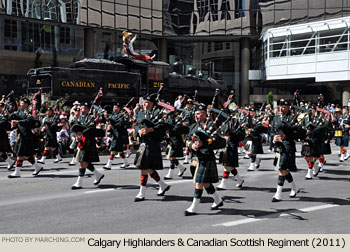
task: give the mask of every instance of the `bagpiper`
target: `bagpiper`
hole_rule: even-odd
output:
[[[339,147],[340,155],[340,162],[343,162],[349,158],[349,153],[346,148],[347,146],[348,148],[349,140],[349,136],[350,118],[347,109],[347,107],[344,107],[342,111],[339,107],[336,107],[334,113],[335,117],[333,122],[334,126],[336,142],[335,142],[338,147]]]
[[[58,152],[58,147],[59,145],[57,139],[57,133],[62,125],[58,122],[58,114],[54,114],[53,109],[49,107],[46,111],[45,115],[46,115],[42,123],[41,131],[45,133],[44,142],[44,150],[42,154],[42,158],[36,162],[39,162],[37,163],[45,164],[45,161],[48,155],[50,150],[54,153],[53,154],[56,158],[53,163],[57,163],[63,160]]]
[[[94,185],[98,185],[105,176],[97,170],[92,163],[95,162],[99,162],[99,158],[96,146],[96,137],[104,137],[104,131],[96,128],[95,122],[95,118],[90,114],[90,104],[86,102],[82,105],[81,109],[81,113],[80,122],[72,126],[72,130],[76,135],[76,140],[78,144],[78,153],[76,158],[79,163],[79,172],[77,180],[75,184],[71,188],[72,190],[81,189],[82,187],[82,180],[84,176],[87,169],[94,173],[95,178]]]
[[[7,153],[12,151],[11,150],[11,149],[7,132],[7,130],[9,130],[11,126],[9,120],[9,118],[5,110],[6,110],[6,104],[4,103],[0,103],[0,154],[1,158],[7,162],[7,169],[11,169],[13,166],[15,162],[15,160],[14,160],[9,157]]]
[[[296,162],[296,158],[295,154],[296,150],[295,141],[303,138],[303,132],[297,124],[297,118],[298,117],[294,118],[289,109],[290,103],[282,98],[280,101],[280,115],[274,116],[272,124],[271,135],[273,139],[276,156],[274,161],[274,165],[278,168],[278,172],[277,189],[275,194],[272,199],[272,202],[278,202],[282,200],[282,189],[284,185],[285,180],[291,184],[291,191],[289,197],[293,198],[297,196],[298,190],[294,181],[291,171],[297,171]]]
[[[34,169],[33,176],[37,176],[43,167],[38,164],[34,157],[35,153],[35,142],[34,135],[32,131],[35,128],[39,128],[40,124],[39,120],[34,119],[34,118],[30,113],[28,109],[30,102],[27,98],[20,99],[19,110],[10,116],[11,124],[12,129],[17,128],[17,140],[15,151],[16,149],[17,158],[15,170],[12,174],[8,175],[8,178],[20,178],[20,173],[24,160],[28,160],[32,164]]]
[[[162,122],[155,121],[159,118],[160,110],[156,108],[157,100],[156,94],[144,96],[143,111],[139,112],[136,124],[134,128],[135,132],[139,137],[140,146],[139,148],[134,162],[137,168],[141,169],[141,183],[139,192],[133,201],[137,202],[145,200],[145,195],[148,178],[148,175],[155,180],[159,185],[158,196],[164,196],[165,192],[169,190],[170,186],[161,179],[157,171],[163,169],[163,165],[160,144],[165,135],[166,129],[166,125]]]
[[[124,152],[128,143],[129,143],[128,134],[127,130],[129,122],[129,115],[126,110],[121,110],[121,106],[119,103],[115,103],[113,107],[113,113],[108,119],[109,124],[107,129],[108,133],[112,135],[112,141],[110,149],[110,156],[106,164],[103,168],[107,170],[110,170],[116,153],[116,151],[123,160],[124,164],[121,165],[121,168],[125,168],[129,166],[129,164]]]
[[[187,147],[191,150],[192,156],[192,164],[195,168],[193,179],[195,186],[193,201],[190,207],[185,210],[185,215],[188,216],[197,214],[198,205],[203,192],[204,187],[207,193],[213,197],[214,201],[211,207],[212,210],[216,210],[223,206],[223,200],[216,191],[213,184],[219,182],[218,174],[215,155],[213,149],[220,149],[225,147],[226,143],[225,139],[219,136],[211,137],[205,140],[201,140],[198,136],[198,131],[205,131],[207,127],[210,129],[209,122],[207,126],[207,108],[205,104],[198,104],[195,109],[195,123],[190,126],[189,134],[186,143]]]

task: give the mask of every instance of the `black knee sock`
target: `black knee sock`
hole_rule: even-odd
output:
[[[292,177],[291,173],[288,173],[285,177],[285,179],[289,182],[287,183],[292,183],[293,181],[293,175]]]
[[[202,197],[203,189],[195,189],[194,196],[194,198],[201,198]]]
[[[79,168],[79,177],[83,177],[85,175],[86,169],[87,168]]]
[[[92,172],[96,169],[94,167],[90,162],[87,167],[87,169],[91,171]]]
[[[285,176],[278,176],[278,182],[277,183],[279,186],[283,186],[285,181]]]
[[[206,187],[205,189],[209,195],[214,194],[215,193],[215,189],[213,185],[211,183],[210,185],[207,189]]]

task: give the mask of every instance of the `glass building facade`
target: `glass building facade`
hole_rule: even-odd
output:
[[[350,0],[181,0],[0,0],[0,60],[8,63],[9,69],[0,69],[0,83],[2,87],[12,82],[21,82],[27,70],[33,66],[36,52],[40,52],[43,65],[50,65],[53,51],[58,52],[59,65],[67,65],[73,61],[87,56],[99,58],[113,58],[122,55],[122,31],[126,30],[140,35],[134,47],[140,53],[150,55],[156,52],[158,59],[172,63],[177,60],[184,61],[186,68],[195,67],[206,76],[213,70],[220,72],[229,86],[239,91],[242,87],[242,57],[243,39],[248,39],[250,52],[249,69],[258,69],[263,62],[264,45],[260,37],[270,28],[337,18],[350,15]],[[313,53],[313,50],[326,50],[326,46],[316,47],[313,43],[317,37],[299,37],[292,38],[293,43],[288,50],[282,50],[285,42],[276,38],[272,46],[271,57],[280,57],[286,54]],[[250,94],[260,89],[259,83],[250,82]],[[325,38],[333,34],[320,34]],[[276,89],[276,93],[283,91]],[[17,59],[23,59],[20,63]]]

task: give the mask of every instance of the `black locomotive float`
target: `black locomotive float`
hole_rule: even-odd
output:
[[[103,96],[102,103],[106,104],[110,104],[117,101],[123,103],[127,102],[131,97],[135,97],[135,100],[148,93],[155,93],[163,84],[163,90],[161,98],[168,102],[173,102],[178,95],[188,95],[191,99],[197,89],[197,100],[201,102],[210,102],[216,89],[220,89],[224,95],[228,89],[224,81],[220,80],[220,75],[215,73],[213,78],[204,78],[197,76],[195,69],[190,69],[187,75],[184,75],[183,66],[181,62],[175,62],[170,70],[170,65],[164,62],[158,61],[148,62],[137,60],[127,57],[121,57],[113,61],[98,59],[86,59],[75,62],[67,68],[57,67],[46,67],[31,69],[28,72],[29,87],[30,93],[34,93],[41,88],[42,92],[48,94],[49,98],[53,100],[64,97],[69,104],[75,100],[84,101],[90,101],[96,94],[101,87],[103,88]]]

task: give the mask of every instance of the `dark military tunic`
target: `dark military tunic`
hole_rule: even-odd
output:
[[[35,154],[35,149],[36,145],[35,141],[35,137],[32,131],[32,129],[36,128],[40,126],[40,122],[38,120],[34,120],[32,116],[28,113],[23,111],[19,111],[15,113],[12,116],[11,120],[18,120],[19,122],[17,126],[17,130],[19,137],[19,139],[17,147],[17,153],[16,151],[17,156],[31,156]]]
[[[196,171],[194,177],[194,182],[199,183],[216,183],[219,181],[215,155],[213,149],[220,149],[226,147],[226,140],[219,136],[217,136],[207,139],[201,140],[198,136],[197,131],[201,129],[206,128],[204,123],[195,123],[190,126],[188,138],[186,143],[192,154],[192,158],[196,161],[193,162],[198,162],[196,165]],[[202,141],[203,145],[196,151],[192,150],[192,146],[195,141]]]
[[[165,135],[166,129],[166,125],[162,122],[154,124],[147,122],[154,122],[154,120],[160,112],[158,109],[151,109],[151,110],[139,112],[137,121],[135,127],[135,133],[139,136],[137,132],[143,128],[154,128],[154,132],[150,132],[144,136],[140,137],[140,148],[145,148],[144,153],[142,157],[141,164],[139,168],[142,170],[152,169],[153,170],[158,170],[163,169],[163,165],[160,144],[163,139]],[[145,121],[144,119],[149,120],[151,121]]]
[[[285,135],[286,138],[280,142],[276,142],[274,146],[275,146],[275,152],[280,155],[280,161],[277,167],[281,170],[286,170],[295,171],[297,170],[295,153],[296,151],[295,140],[303,138],[304,131],[299,127],[293,124],[293,116],[289,113],[286,115],[278,115],[273,118],[271,133],[270,132],[272,139],[276,135]]]
[[[4,153],[12,151],[11,150],[11,146],[10,148],[9,140],[7,132],[7,130],[9,130],[11,126],[8,120],[8,117],[2,116],[4,117],[0,118],[0,152]]]
[[[119,113],[115,113],[108,118],[110,122],[113,127],[110,131],[113,137],[112,143],[111,144],[110,151],[123,152],[125,144],[126,146],[129,142],[127,129],[129,122],[128,123],[129,116],[120,112]]]

